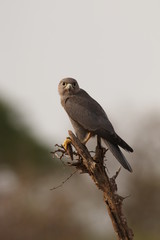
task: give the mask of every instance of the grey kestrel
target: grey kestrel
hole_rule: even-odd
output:
[[[61,99],[61,103],[67,113],[74,128],[76,134],[79,140],[84,144],[88,141],[91,137],[96,135],[103,139],[105,143],[111,152],[124,168],[131,172],[132,172],[132,169],[119,147],[120,147],[129,152],[133,152],[133,149],[122,139],[117,135],[114,129],[105,112],[98,102],[95,101],[87,92],[80,88],[76,80],[72,78],[66,78],[61,80],[59,84],[58,89]]]

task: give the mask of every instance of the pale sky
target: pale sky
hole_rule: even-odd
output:
[[[70,76],[77,79],[80,86],[84,89],[101,104],[106,111],[109,118],[116,128],[119,134],[123,136],[127,140],[132,132],[136,130],[137,125],[143,114],[152,111],[156,111],[160,112],[160,1],[155,1],[139,0],[135,1],[121,0],[110,1],[104,0],[80,0],[82,1],[72,0],[0,0],[0,94],[11,101],[13,105],[17,106],[24,117],[36,134],[49,143],[62,142],[67,135],[67,130],[72,129],[68,118],[61,106],[57,88],[58,82],[64,77]]]

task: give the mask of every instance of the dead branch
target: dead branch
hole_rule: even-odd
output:
[[[94,158],[91,156],[88,150],[70,130],[69,134],[72,144],[76,150],[75,153],[70,145],[69,149],[69,153],[67,154],[71,157],[72,161],[76,155],[76,161],[70,162],[68,163],[72,166],[75,166],[79,170],[81,170],[81,173],[88,173],[92,178],[97,187],[103,192],[104,197],[104,201],[107,207],[108,213],[111,219],[114,230],[117,236],[117,240],[132,240],[134,235],[132,230],[128,226],[127,221],[122,211],[122,203],[124,198],[117,194],[117,185],[115,180],[119,173],[120,168],[112,178],[108,178],[104,164],[104,159],[106,151],[101,145],[101,140],[97,136],[97,145]],[[62,153],[62,149],[58,149]]]
[[[55,190],[61,187],[74,175],[78,170],[77,169],[72,173],[63,181],[58,185],[55,187],[53,187],[49,190]]]

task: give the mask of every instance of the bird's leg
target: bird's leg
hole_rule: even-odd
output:
[[[92,136],[90,131],[86,136],[84,140],[83,141],[84,146],[85,145],[91,137]]]
[[[67,151],[67,148],[70,143],[71,143],[71,140],[68,136],[63,143],[63,146],[66,151]]]

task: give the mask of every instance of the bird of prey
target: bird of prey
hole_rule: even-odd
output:
[[[105,112],[98,102],[93,99],[88,93],[79,87],[78,83],[75,79],[71,78],[65,78],[60,81],[58,86],[58,90],[61,98],[61,103],[68,115],[72,124],[76,134],[79,140],[84,144],[92,137],[96,135],[103,139],[108,148],[124,168],[131,172],[132,172],[132,169],[119,147],[120,147],[129,152],[133,152],[133,149],[121,138],[117,135],[114,129]],[[65,149],[66,147],[67,141],[64,145]]]

